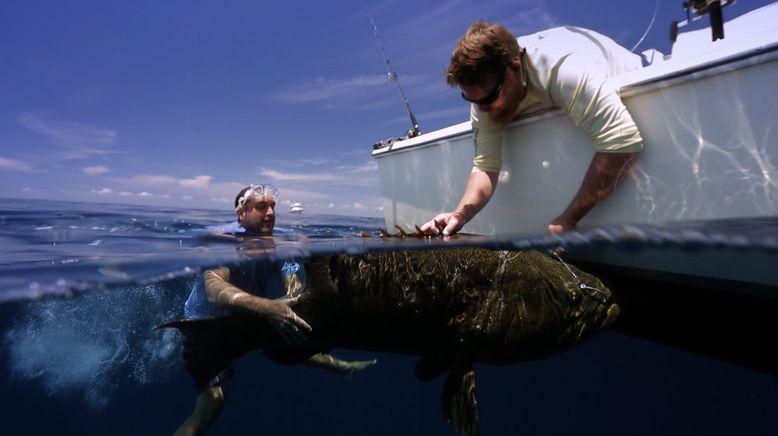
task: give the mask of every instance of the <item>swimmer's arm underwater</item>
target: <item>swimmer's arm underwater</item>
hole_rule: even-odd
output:
[[[203,274],[207,298],[210,303],[237,311],[252,313],[264,317],[269,320],[286,342],[291,343],[299,343],[305,341],[305,332],[311,331],[310,325],[293,311],[291,307],[298,301],[299,297],[272,300],[251,294],[229,283],[230,275],[229,267],[221,267],[207,270]]]
[[[203,275],[207,298],[210,303],[237,311],[253,313],[268,318],[285,340],[289,343],[295,342],[299,343],[305,340],[304,333],[300,331],[300,327],[310,331],[310,326],[301,318],[294,313],[290,306],[296,302],[299,297],[271,300],[248,293],[230,283],[230,270],[226,267],[206,270]],[[344,361],[328,354],[320,353],[311,357],[306,363],[312,366],[321,367],[350,378],[357,371],[364,369],[377,363],[376,359],[365,361]]]

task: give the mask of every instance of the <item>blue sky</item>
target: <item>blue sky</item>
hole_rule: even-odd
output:
[[[442,75],[454,43],[474,19],[502,22],[518,35],[558,25],[575,25],[596,29],[631,49],[646,31],[657,4],[655,0],[610,1],[606,0],[429,0],[298,2],[148,0],[144,1],[2,0],[0,8],[0,197],[6,197],[230,209],[235,193],[249,182],[272,183],[281,190],[280,202],[303,202],[307,212],[382,216],[377,168],[370,154],[374,141],[403,134],[411,125],[396,87],[390,82],[367,15],[368,8],[424,133],[467,120],[468,107],[456,91],[446,86]],[[637,51],[652,47],[669,54],[669,22],[684,18],[681,0],[660,0],[656,21]],[[728,19],[771,1],[741,0],[723,12]]]

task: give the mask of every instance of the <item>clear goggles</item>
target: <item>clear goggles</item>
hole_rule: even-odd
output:
[[[277,198],[279,196],[279,192],[277,188],[272,185],[268,184],[251,184],[247,190],[244,193],[238,200],[236,210],[240,210],[244,208],[246,204],[252,197],[256,196],[260,197],[267,196],[271,195]]]

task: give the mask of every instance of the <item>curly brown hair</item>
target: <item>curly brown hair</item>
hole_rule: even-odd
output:
[[[478,20],[470,26],[457,43],[453,51],[449,65],[446,71],[446,82],[453,87],[460,85],[479,85],[491,74],[499,74],[516,57],[520,56],[520,48],[515,36],[502,25],[490,23],[483,20]]]

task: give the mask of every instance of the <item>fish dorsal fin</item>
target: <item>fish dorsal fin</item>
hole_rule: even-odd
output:
[[[480,436],[480,429],[477,402],[475,395],[475,370],[471,360],[460,354],[452,364],[445,382],[441,398],[441,403],[444,416],[454,427],[459,436]]]

